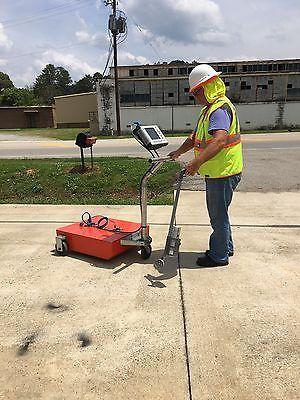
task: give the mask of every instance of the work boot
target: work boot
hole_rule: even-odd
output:
[[[225,266],[229,264],[228,260],[224,262],[218,262],[214,261],[211,257],[205,254],[206,255],[202,255],[197,259],[196,264],[199,266],[206,267],[210,267]]]
[[[233,250],[232,252],[231,250],[228,255],[230,256],[228,257],[232,257],[234,254]],[[205,253],[206,256],[210,255],[209,254],[209,250],[206,250]]]

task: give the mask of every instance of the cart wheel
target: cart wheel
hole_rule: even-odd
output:
[[[154,264],[155,269],[159,272],[162,273],[164,268],[165,262],[163,259],[159,259],[155,261]]]
[[[145,245],[147,246],[143,246],[140,248],[141,252],[141,258],[145,260],[146,259],[147,259],[151,256],[152,250],[152,249],[151,245]]]
[[[56,243],[55,246],[55,251],[56,255],[63,256],[65,256],[68,252],[68,246],[66,242],[64,240],[62,243],[63,250],[58,250],[57,245]]]

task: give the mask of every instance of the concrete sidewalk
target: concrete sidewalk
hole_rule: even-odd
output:
[[[203,192],[182,192],[177,221],[182,227],[180,270],[175,262],[169,263],[164,274],[157,273],[152,264],[162,253],[171,211],[169,206],[149,206],[149,218],[153,240],[153,255],[144,262],[134,250],[110,262],[106,262],[74,254],[69,257],[57,257],[52,254],[56,227],[78,220],[82,212],[88,209],[91,213],[139,221],[139,206],[72,206],[0,205],[1,290],[0,321],[2,329],[0,335],[0,399],[88,399],[92,399],[203,400],[295,400],[299,398],[299,266],[300,244],[300,193],[236,193],[231,212],[236,251],[228,267],[205,269],[195,268],[195,260],[199,251],[206,249],[210,231]]]

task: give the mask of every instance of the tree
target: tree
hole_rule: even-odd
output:
[[[72,93],[84,93],[94,91],[96,90],[96,82],[102,79],[102,74],[98,72],[97,72],[92,76],[88,74],[87,74],[82,78],[73,84],[71,90]]]
[[[98,81],[102,81],[100,80],[104,77],[103,76],[100,72],[96,72],[93,76],[94,90],[96,89],[96,82]]]
[[[3,89],[0,96],[0,105],[3,106],[30,106],[37,105],[39,104],[39,100],[35,97],[33,91],[27,88],[18,88],[12,87],[4,89]]]
[[[189,64],[185,61],[181,60],[174,60],[170,62],[169,61],[169,65],[176,65]]]
[[[40,75],[36,79],[33,86],[34,94],[40,99],[42,103],[50,105],[53,104],[55,96],[69,94],[70,92],[72,80],[70,75],[68,71],[62,67],[56,67],[52,64],[48,64],[42,71]]]
[[[13,88],[14,86],[13,82],[11,80],[7,74],[2,72],[0,72],[0,92],[3,89],[9,88]]]
[[[83,93],[90,92],[95,90],[95,86],[94,84],[93,77],[90,75],[85,75],[85,76],[73,84],[71,89],[72,93]]]

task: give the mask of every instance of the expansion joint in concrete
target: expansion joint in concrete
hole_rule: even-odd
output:
[[[179,277],[180,299],[182,311],[183,325],[184,336],[185,348],[185,354],[187,373],[187,381],[188,386],[189,400],[193,400],[192,394],[191,373],[188,344],[187,331],[187,325],[186,310],[184,298],[184,293],[182,277],[181,271],[180,254],[178,254],[178,273]]]

